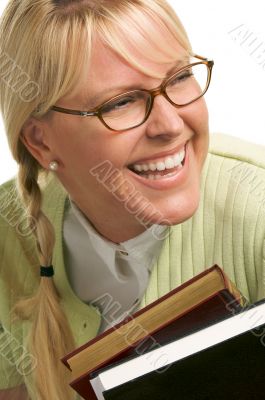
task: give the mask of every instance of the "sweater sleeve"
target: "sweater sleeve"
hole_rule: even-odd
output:
[[[213,164],[218,165],[218,182],[222,181],[221,191],[220,184],[215,186],[219,189],[215,194],[215,203],[223,201],[222,205],[223,215],[221,228],[224,234],[223,259],[228,258],[233,267],[231,271],[227,268],[236,284],[248,298],[252,302],[265,298],[265,147],[223,134],[213,134],[211,138],[211,158],[208,170],[213,170]],[[230,250],[231,257],[226,256]]]
[[[258,287],[257,300],[264,299],[265,297],[265,238],[263,242],[262,255],[262,262],[261,269],[262,269],[259,277],[258,278]]]
[[[0,389],[14,388],[24,383],[24,378],[29,373],[29,369],[33,361],[24,344],[25,338],[25,327],[21,321],[14,322],[11,311],[20,294],[29,294],[29,289],[28,284],[30,275],[30,258],[33,257],[33,249],[29,247],[32,242],[30,236],[26,230],[25,219],[23,216],[23,210],[19,203],[15,194],[14,184],[8,183],[0,187]]]

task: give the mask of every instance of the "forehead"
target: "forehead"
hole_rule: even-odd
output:
[[[123,75],[129,73],[132,77],[140,74],[150,76],[163,76],[167,67],[169,67],[179,59],[181,59],[187,55],[187,51],[181,47],[179,43],[176,40],[174,51],[172,54],[172,59],[167,61],[163,60],[161,54],[161,60],[157,57],[158,60],[151,60],[138,53],[133,49],[130,50],[130,55],[136,63],[138,63],[140,67],[138,68],[134,65],[126,60],[121,56],[105,45],[99,40],[93,48],[91,60],[87,73],[87,78],[91,83],[95,83],[96,79],[100,77],[102,82],[105,78],[109,78],[117,76],[118,79],[122,79]],[[159,50],[156,51],[159,55]],[[145,74],[144,70],[148,71]]]
[[[163,59],[163,44],[157,46],[155,60],[150,60],[139,53],[133,48],[129,49],[130,55],[142,68],[138,68],[127,61],[120,55],[105,44],[98,37],[94,41],[89,64],[84,64],[82,70],[80,78],[71,97],[75,98],[75,102],[84,106],[88,106],[93,107],[97,105],[102,101],[133,87],[138,88],[147,88],[148,84],[152,76],[158,76],[162,79],[166,76],[167,72],[175,65],[178,60],[182,60],[188,57],[188,52],[175,39],[173,47],[172,60],[168,60]],[[149,72],[143,72],[143,69]]]

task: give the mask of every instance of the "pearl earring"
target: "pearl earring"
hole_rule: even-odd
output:
[[[56,171],[58,170],[58,166],[59,166],[57,162],[56,161],[52,161],[51,163],[50,161],[49,168],[50,170],[55,172]]]

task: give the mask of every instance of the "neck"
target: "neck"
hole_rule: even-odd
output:
[[[97,232],[106,239],[112,242],[117,244],[131,239],[139,235],[145,231],[149,226],[142,224],[136,220],[134,216],[129,214],[125,219],[120,214],[115,216],[115,213],[110,213],[110,215],[97,215],[97,217],[88,210],[84,205],[72,199]]]

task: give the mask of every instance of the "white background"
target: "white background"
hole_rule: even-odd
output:
[[[264,10],[264,2],[260,0],[225,0],[221,1],[203,0],[169,0],[176,10],[186,29],[190,38],[194,52],[209,58],[213,58],[215,62],[212,81],[209,91],[206,96],[210,115],[210,128],[212,132],[221,132],[242,138],[246,140],[265,145],[265,37]],[[16,166],[12,159],[6,143],[4,128],[0,117],[0,183],[13,176],[16,171]],[[0,0],[0,14],[7,3],[7,0]]]

